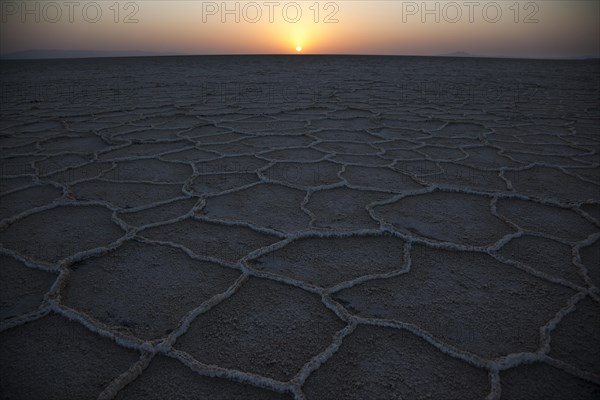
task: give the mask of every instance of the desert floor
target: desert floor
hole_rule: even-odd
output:
[[[248,57],[176,57],[3,63],[0,147],[1,396],[8,399],[533,399],[597,399],[600,394],[600,126],[598,62],[386,57]]]

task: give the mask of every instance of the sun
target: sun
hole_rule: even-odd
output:
[[[302,47],[300,46],[296,46],[296,50],[297,52],[301,52],[302,51]]]

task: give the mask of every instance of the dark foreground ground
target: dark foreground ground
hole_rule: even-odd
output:
[[[600,201],[599,62],[527,61],[382,57],[300,57],[187,57],[51,61],[2,63],[0,239],[1,288],[0,379],[2,398],[13,399],[485,399],[597,399],[600,395]]]

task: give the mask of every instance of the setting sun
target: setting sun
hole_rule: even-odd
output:
[[[302,47],[301,46],[297,46],[296,49],[297,52],[301,52],[302,51]]]

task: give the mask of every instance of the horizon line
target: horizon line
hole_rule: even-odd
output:
[[[0,61],[22,61],[45,60],[90,59],[115,58],[182,57],[201,57],[238,56],[292,56],[296,57],[309,56],[338,56],[377,57],[417,57],[440,58],[462,58],[495,59],[534,60],[561,61],[571,61],[600,60],[600,55],[596,55],[564,57],[547,57],[525,56],[501,55],[479,55],[460,51],[446,54],[410,54],[368,53],[182,53],[160,52],[137,50],[116,51],[108,50],[68,50],[52,49],[48,50],[38,49],[32,49],[3,54],[0,53]],[[46,53],[57,52],[61,52],[68,53],[63,56],[26,55],[34,52]],[[69,53],[90,53],[86,55],[68,54]]]

